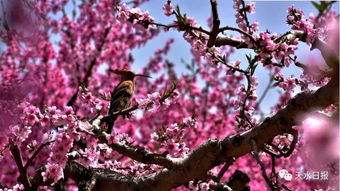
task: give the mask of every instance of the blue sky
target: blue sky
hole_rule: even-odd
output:
[[[304,10],[304,11],[307,16],[311,13],[317,14],[317,10],[312,5],[310,1],[255,1],[256,5],[255,9],[256,13],[249,16],[249,20],[253,21],[257,20],[260,24],[260,31],[268,29],[270,31],[278,33],[283,33],[289,30],[291,28],[285,24],[287,13],[287,8],[293,5]],[[186,73],[185,66],[181,63],[181,59],[190,62],[192,58],[190,54],[189,44],[184,40],[181,33],[176,31],[171,30],[168,32],[163,32],[157,37],[149,42],[143,47],[134,50],[133,53],[135,60],[133,67],[134,71],[139,71],[140,67],[145,65],[156,49],[163,46],[167,39],[172,38],[176,41],[172,46],[171,50],[166,58],[175,63],[175,69],[178,74]],[[179,5],[182,13],[186,13],[187,15],[196,19],[201,26],[207,28],[206,20],[211,14],[210,0],[173,0],[172,5]],[[233,5],[233,0],[218,0],[218,9],[221,22],[221,26],[236,26]],[[166,17],[163,13],[162,6],[165,0],[151,0],[151,1],[142,5],[140,9],[148,10],[158,23],[168,24],[172,22],[175,17]],[[297,52],[298,60],[304,63],[309,56],[320,54],[318,50],[309,51],[309,47],[301,42]],[[255,74],[260,81],[257,93],[260,96],[267,84],[269,79],[266,71],[259,66]],[[261,105],[265,112],[269,112],[270,107],[276,102],[279,94],[276,89],[272,89],[267,96]],[[242,62],[246,62],[245,54],[251,52],[248,50],[236,50],[236,53],[231,56],[229,60],[241,60]],[[298,77],[300,74],[299,69],[292,67],[285,70],[284,73],[287,77],[293,75]],[[339,11],[338,10],[339,3],[333,6],[333,10]]]

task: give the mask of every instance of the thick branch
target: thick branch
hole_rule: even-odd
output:
[[[228,45],[234,47],[238,49],[244,48],[248,48],[248,47],[244,40],[240,39],[237,39],[233,38],[223,35],[218,35],[215,42],[215,46],[219,47],[221,46]]]
[[[291,127],[297,125],[301,123],[300,118],[303,115],[307,112],[311,112],[318,109],[327,107],[331,104],[335,104],[338,103],[339,94],[338,79],[339,81],[338,72],[329,83],[325,86],[318,89],[317,91],[305,92],[299,94],[290,100],[286,107],[277,112],[274,116],[265,119],[263,123],[256,127],[240,134],[224,139],[222,142],[224,153],[226,158],[234,157],[238,157],[243,155],[252,151],[250,143],[252,139],[256,140],[258,147],[261,148],[264,146],[264,143],[270,142],[275,136],[283,134],[292,132]]]
[[[178,167],[173,169],[163,169],[158,172],[148,176],[133,178],[117,174],[113,174],[103,172],[93,180],[93,190],[105,191],[113,188],[117,191],[141,190],[156,191],[167,191],[173,188],[186,183],[191,180],[204,178],[209,170],[225,161],[242,156],[252,151],[251,140],[255,140],[259,150],[263,147],[265,143],[270,142],[275,136],[291,132],[292,126],[300,124],[300,116],[308,112],[319,109],[338,102],[339,93],[338,80],[337,74],[327,85],[315,91],[301,93],[290,100],[286,107],[278,112],[273,116],[265,119],[263,123],[243,133],[228,137],[221,141],[212,139],[207,141],[197,148],[186,157],[178,160]]]
[[[11,142],[10,145],[10,150],[13,157],[16,163],[18,169],[20,173],[20,174],[18,178],[19,182],[21,182],[24,186],[25,190],[30,190],[32,186],[31,187],[31,183],[28,177],[27,170],[24,168],[23,161],[20,149],[15,143]]]

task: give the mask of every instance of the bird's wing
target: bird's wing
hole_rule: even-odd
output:
[[[110,104],[109,113],[111,114],[118,111],[122,110],[126,108],[130,105],[131,99],[133,95],[133,82],[131,81],[124,81],[117,85],[117,86],[111,93],[111,100]]]

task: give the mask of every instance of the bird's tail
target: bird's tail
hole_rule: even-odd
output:
[[[114,116],[110,117],[110,118],[107,123],[107,133],[110,134],[111,134],[115,120],[117,119],[117,116]]]

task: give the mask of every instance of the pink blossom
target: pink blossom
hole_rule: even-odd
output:
[[[327,164],[327,162],[332,162],[332,160],[338,160],[339,156],[338,149],[339,151],[338,144],[339,138],[338,134],[338,130],[333,122],[323,116],[312,115],[305,120],[303,124],[303,134],[305,137],[305,145],[303,149],[305,150],[307,156],[306,160],[310,160],[308,164],[315,168],[316,168],[323,164]],[[321,165],[320,161],[324,161]]]
[[[24,185],[20,184],[17,184],[13,187],[13,191],[17,191],[24,190]]]
[[[299,30],[303,30],[306,34],[307,35],[306,40],[308,44],[311,44],[318,36],[318,31],[314,28],[314,24],[312,20],[304,18],[304,14],[302,10],[301,9],[297,9],[293,7],[290,7],[288,10],[287,23],[290,25],[292,25],[292,29]]]
[[[49,163],[45,165],[46,169],[46,171],[44,172],[42,172],[42,174],[44,181],[46,181],[50,179],[51,179],[55,182],[56,182],[62,178],[64,177],[63,170],[62,170],[63,168],[57,164],[53,164]]]
[[[255,32],[259,30],[259,25],[258,21],[256,21],[252,23],[251,26],[254,32]]]
[[[255,12],[255,3],[254,2],[250,2],[249,5],[246,6],[246,11],[250,13],[250,14],[254,14]]]
[[[165,15],[167,16],[171,16],[172,15],[174,11],[172,7],[171,3],[167,2],[165,4],[164,2],[163,8],[162,6]]]
[[[156,110],[160,105],[160,94],[157,92],[156,92],[152,94],[148,94],[147,97],[148,98],[142,99],[138,99],[136,100],[140,108],[141,108],[145,109],[149,111]]]

